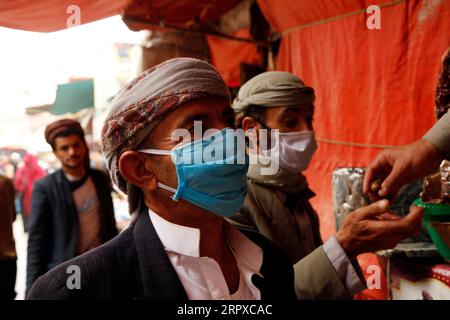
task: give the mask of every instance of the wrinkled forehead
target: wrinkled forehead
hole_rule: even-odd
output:
[[[181,129],[190,129],[194,126],[201,126],[203,130],[212,128],[221,129],[234,121],[234,113],[231,107],[228,99],[222,97],[210,96],[208,97],[200,98],[182,105],[175,110],[169,113],[158,123],[153,130],[156,134],[166,136],[171,135],[174,130]]]

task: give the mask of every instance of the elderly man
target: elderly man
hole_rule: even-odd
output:
[[[376,206],[381,205],[383,211],[386,203],[381,202],[356,211],[349,216],[338,233],[323,245],[320,234],[318,216],[308,200],[315,195],[309,188],[307,181],[302,171],[306,170],[317,147],[313,127],[314,104],[315,96],[313,88],[306,86],[299,78],[288,72],[273,71],[263,73],[253,78],[242,86],[232,106],[236,113],[237,125],[248,132],[253,129],[254,135],[249,134],[251,141],[252,159],[247,176],[248,192],[244,205],[238,214],[229,219],[240,229],[258,231],[277,244],[289,257],[295,268],[295,287],[298,298],[305,299],[321,298],[326,299],[339,299],[350,298],[365,287],[356,259],[357,254],[373,250],[392,247],[400,240],[417,232],[420,225],[421,210],[414,208],[409,216],[403,220],[391,221],[372,220],[381,213]],[[270,131],[270,144],[265,148],[261,128]],[[384,217],[395,218],[385,213]]]
[[[228,143],[235,138],[226,128],[233,126],[234,116],[230,104],[230,96],[224,81],[213,67],[205,62],[189,58],[180,58],[167,61],[146,71],[121,90],[116,96],[113,107],[105,123],[102,134],[103,149],[113,180],[128,196],[132,221],[129,227],[107,244],[58,266],[37,281],[30,294],[31,299],[268,299],[295,299],[292,266],[286,256],[267,240],[257,234],[239,232],[225,221],[224,216],[230,216],[242,206],[246,190],[247,157],[234,148],[228,148]],[[69,288],[66,284],[70,275],[66,270],[76,265],[79,275],[79,287],[75,281]],[[205,138],[199,137],[194,121],[202,121]],[[213,160],[202,157],[202,150],[215,150]],[[218,158],[219,151],[225,145],[226,157]]]
[[[70,119],[62,119],[48,125],[45,131],[45,139],[51,146],[55,155],[61,163],[61,169],[35,182],[31,199],[31,211],[30,215],[27,264],[27,293],[36,279],[57,265],[100,245],[117,235],[111,193],[111,182],[107,175],[102,172],[89,167],[89,151],[84,138],[83,130],[78,122]]]

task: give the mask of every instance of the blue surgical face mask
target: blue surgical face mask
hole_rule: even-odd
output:
[[[158,182],[159,187],[174,193],[173,200],[183,199],[197,206],[221,216],[228,217],[233,215],[242,207],[247,191],[246,176],[248,168],[248,158],[245,152],[245,137],[243,131],[226,128],[201,138],[170,150],[152,149],[142,149],[137,151],[145,153],[160,155],[171,155],[176,168],[178,183],[177,189]]]

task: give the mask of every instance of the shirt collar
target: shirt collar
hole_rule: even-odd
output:
[[[163,245],[167,251],[171,251],[183,254],[184,255],[196,257],[200,257],[200,229],[188,227],[169,222],[150,209],[148,209],[150,218],[159,237]]]
[[[249,239],[243,234],[230,224],[227,222],[228,227],[227,230],[227,239],[234,254],[239,264],[244,264],[250,270],[255,274],[257,274],[261,276],[260,271],[263,261],[263,250],[259,246]]]
[[[172,223],[166,220],[150,209],[148,209],[150,218],[159,237],[166,251],[170,251],[193,257],[200,257],[200,230],[196,228],[188,227]],[[263,250],[230,224],[226,221],[226,238],[238,263],[244,265],[253,273],[261,276],[260,271],[263,261]]]

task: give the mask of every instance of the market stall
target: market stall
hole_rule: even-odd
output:
[[[420,138],[436,122],[435,95],[442,55],[450,45],[450,1],[363,0],[319,1],[258,0],[257,4],[269,28],[251,12],[252,1],[164,1],[43,1],[17,1],[1,2],[0,7],[0,25],[19,29],[47,32],[64,29],[71,11],[64,15],[69,5],[77,5],[82,13],[80,23],[85,23],[120,13],[125,23],[133,30],[148,29],[153,33],[146,39],[144,69],[168,57],[184,55],[201,57],[212,62],[222,74],[230,87],[236,88],[253,73],[244,64],[260,67],[255,73],[269,68],[289,71],[298,76],[315,89],[317,99],[314,125],[319,144],[319,149],[306,173],[311,187],[318,195],[311,201],[320,215],[322,237],[326,240],[334,233],[344,215],[365,204],[354,197],[339,209],[333,208],[333,198],[336,204],[337,194],[360,193],[363,170],[381,150],[410,143]],[[405,297],[447,298],[449,282],[448,264],[429,239],[401,246],[395,250],[360,256],[359,261],[367,279],[373,275],[372,266],[380,267],[380,286],[375,286],[359,295],[359,299],[381,299]],[[369,28],[368,21],[374,13],[367,10],[370,5],[378,6],[380,20],[379,28]],[[440,280],[439,293],[424,289],[417,284],[424,279]],[[427,292],[418,296],[412,293],[415,286]],[[404,209],[415,200],[410,198],[398,207]],[[234,22],[231,26],[222,19],[226,14]],[[253,26],[263,30],[261,34],[255,33]],[[336,173],[338,168],[347,168],[345,172]],[[196,42],[195,50],[186,44]],[[412,274],[405,275],[408,268]]]

